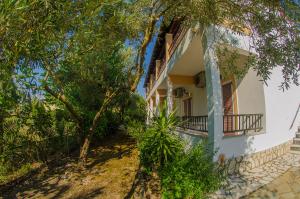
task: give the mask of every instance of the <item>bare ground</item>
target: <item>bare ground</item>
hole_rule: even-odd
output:
[[[63,198],[67,199],[92,198],[99,198],[103,199],[108,198],[112,199],[125,198],[137,198],[144,197],[149,198],[149,192],[146,187],[141,186],[145,180],[141,179],[142,175],[139,171],[138,151],[134,140],[128,136],[118,134],[108,138],[97,147],[92,150],[88,160],[88,165],[86,169],[80,169],[77,165],[77,157],[72,157],[64,158],[51,164],[40,172],[18,185],[9,190],[5,193],[0,193],[0,198],[41,198],[46,199]],[[155,182],[151,189],[159,190],[157,182]],[[151,198],[155,195],[150,192]]]

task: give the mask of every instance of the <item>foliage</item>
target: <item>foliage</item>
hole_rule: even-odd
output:
[[[216,190],[220,187],[224,177],[222,170],[219,169],[213,161],[208,150],[207,144],[204,142],[197,145],[192,148],[184,155],[177,158],[172,162],[170,162],[162,169],[161,174],[162,184],[163,198],[208,198],[207,194],[212,192]]]
[[[127,123],[131,121],[138,121],[142,123],[145,123],[146,119],[146,114],[147,116],[146,109],[146,103],[145,99],[141,96],[137,94],[133,94],[128,97],[128,101],[125,107],[123,118],[125,123]]]
[[[8,168],[2,167],[2,165],[0,165],[0,185],[2,184],[6,184],[6,183],[11,181],[19,177],[23,176],[27,174],[33,169],[31,164],[28,163],[23,165],[13,173],[8,175],[6,169]]]
[[[159,26],[167,24],[176,17],[184,19],[184,24],[190,27],[199,24],[204,28],[212,24],[221,26],[225,24],[237,33],[242,35],[247,31],[252,39],[250,45],[259,55],[250,57],[250,63],[257,71],[264,81],[267,81],[275,67],[281,67],[283,74],[283,88],[288,88],[291,83],[298,84],[299,68],[299,18],[295,17],[294,13],[299,13],[298,7],[286,0],[286,5],[293,13],[292,18],[281,13],[282,9],[278,1],[255,0],[247,1],[182,0],[162,0],[158,1],[140,0],[67,1],[59,0],[43,0],[21,1],[2,0],[0,4],[0,104],[0,147],[1,163],[18,168],[21,164],[35,160],[47,161],[48,157],[58,149],[68,150],[76,142],[81,145],[80,158],[85,160],[93,137],[101,137],[111,132],[122,124],[135,135],[139,135],[142,161],[147,168],[161,167],[181,153],[182,145],[176,137],[171,135],[175,125],[175,117],[159,115],[155,118],[152,125],[143,133],[145,128],[142,123],[145,119],[145,103],[131,92],[136,90],[137,85],[144,72],[146,49],[159,31]],[[232,66],[235,62],[228,62],[228,67]],[[38,103],[31,99],[38,99]]]
[[[182,155],[183,151],[183,144],[181,139],[177,135],[173,134],[177,123],[177,119],[174,112],[167,116],[167,107],[166,102],[159,114],[155,116],[151,122],[151,125],[147,129],[143,138],[139,144],[141,165],[142,164],[148,172],[154,169],[161,169],[164,165],[173,160],[178,156]]]
[[[47,96],[47,100],[69,112],[78,132],[78,138],[82,146],[80,156],[82,160],[86,159],[92,136],[107,133],[107,121],[113,121],[122,100],[117,95],[130,95],[129,90],[128,73],[130,73],[129,67],[132,63],[132,49],[125,45],[126,40],[138,36],[139,23],[131,24],[137,13],[130,15],[130,11],[126,12],[129,2],[119,1],[68,1],[55,1],[35,0],[33,1],[1,1],[0,6],[0,30],[2,57],[0,61],[1,66],[12,72],[20,89],[24,89],[31,96]]]
[[[151,1],[144,0],[140,1],[136,1],[136,5],[143,5],[143,12],[146,17],[140,17],[146,27],[141,33],[144,37],[139,37],[138,41],[140,47],[137,56],[136,72],[136,79],[139,80],[143,74],[144,61],[147,54],[145,49],[154,38],[159,31],[158,26],[167,27],[173,19],[183,19],[183,24],[187,27],[194,27],[199,24],[202,30],[211,25],[227,27],[226,33],[234,31],[238,35],[248,36],[250,38],[246,43],[250,48],[252,52],[247,63],[245,63],[245,69],[251,67],[255,69],[262,80],[266,83],[271,76],[273,69],[278,68],[282,71],[283,80],[280,86],[283,89],[288,89],[291,84],[299,85],[300,34],[299,19],[297,15],[300,11],[299,3],[294,0],[251,0],[247,1],[233,0],[225,0],[221,1],[209,0],[194,0],[190,1],[182,0],[167,0]],[[240,73],[245,71],[239,71],[237,65],[226,65],[226,68],[232,76],[235,72]],[[227,39],[223,39],[222,43],[232,45],[231,41]]]
[[[199,144],[186,151],[183,141],[175,134],[175,128],[178,123],[174,111],[168,117],[166,102],[159,114],[155,116],[143,134],[142,128],[137,125],[133,131],[141,133],[137,136],[139,139],[138,145],[140,152],[140,161],[146,172],[149,173],[158,171],[161,181],[163,198],[207,198],[207,194],[217,190],[221,185],[225,177],[222,169],[217,166],[213,161],[213,156],[208,145],[204,140]]]
[[[70,119],[59,110],[51,110],[47,109],[45,104],[39,100],[35,99],[30,103],[24,103],[18,108],[19,112],[14,116],[7,117],[3,122],[4,129],[1,133],[3,141],[2,150],[0,154],[0,166],[2,170],[2,174],[6,173],[8,174],[17,170],[25,164],[40,161],[47,163],[50,156],[56,153],[68,153],[74,146],[78,145],[75,138],[75,134],[74,123],[70,122]]]
[[[129,135],[133,136],[139,142],[142,140],[145,134],[146,128],[146,114],[147,116],[146,109],[146,102],[140,95],[134,94],[129,97],[127,102],[123,102],[128,104],[126,105],[122,114],[123,124],[125,128]]]

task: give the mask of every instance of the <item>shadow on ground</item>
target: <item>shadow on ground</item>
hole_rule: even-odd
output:
[[[64,158],[51,162],[47,168],[41,170],[41,172],[32,176],[20,184],[4,193],[1,193],[0,198],[43,198],[47,199],[58,198],[70,198],[74,199],[85,198],[124,198],[130,191],[138,170],[139,169],[138,154],[135,141],[126,135],[121,134],[117,134],[108,138],[92,150],[88,160],[88,164],[86,169],[79,168],[77,165],[77,158],[76,156]]]
[[[300,198],[300,167],[294,167],[290,169],[287,172],[280,176],[270,183],[262,187],[244,198],[245,199],[253,199],[257,198],[268,199],[272,199],[276,198],[281,199],[287,199],[291,198],[296,199]]]

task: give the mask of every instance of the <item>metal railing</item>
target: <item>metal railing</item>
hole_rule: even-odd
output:
[[[237,132],[245,132],[253,130],[254,132],[262,130],[262,120],[263,114],[239,114],[237,115],[224,115],[223,118],[223,128],[224,134],[228,133]]]
[[[223,118],[223,131],[225,135],[229,133],[242,132],[244,133],[248,131],[253,131],[257,132],[263,129],[262,118],[263,118],[263,114],[239,114],[237,115],[224,115]],[[180,125],[178,125],[182,128],[195,130],[204,132],[208,132],[208,117],[209,116],[206,115],[202,116],[189,116],[179,117],[180,121]]]
[[[187,129],[197,130],[200,131],[204,132],[208,132],[208,125],[207,127],[208,121],[208,116],[183,116],[185,117],[180,117],[180,127]]]

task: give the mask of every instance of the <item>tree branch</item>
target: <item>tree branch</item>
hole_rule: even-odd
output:
[[[48,85],[45,85],[44,88],[46,92],[47,92],[60,101],[65,105],[67,109],[71,114],[73,117],[78,123],[80,128],[84,127],[81,125],[83,125],[82,123],[83,121],[79,114],[76,112],[72,105],[67,99],[65,95],[60,93],[57,93],[51,89]]]

